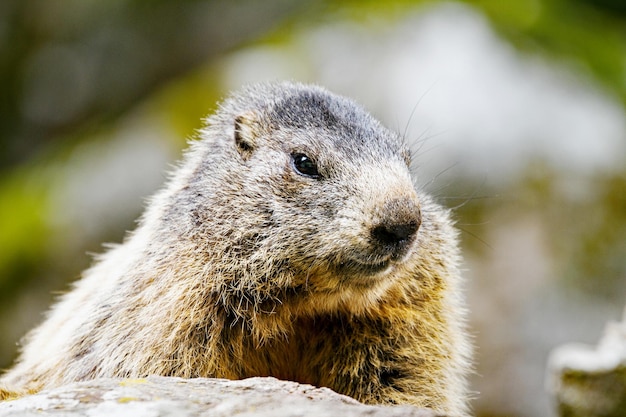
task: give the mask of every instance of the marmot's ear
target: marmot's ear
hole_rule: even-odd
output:
[[[235,144],[238,151],[244,160],[247,160],[255,149],[257,142],[257,138],[260,133],[260,128],[258,120],[258,116],[254,111],[249,111],[239,115],[235,118],[234,135]]]

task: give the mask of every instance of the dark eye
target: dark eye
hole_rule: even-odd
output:
[[[321,176],[318,171],[316,163],[310,158],[306,154],[297,153],[292,155],[293,166],[298,173],[305,176],[313,178],[320,178]]]

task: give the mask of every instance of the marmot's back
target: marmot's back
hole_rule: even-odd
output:
[[[456,234],[445,210],[414,189],[409,173],[410,155],[402,139],[383,127],[357,104],[318,87],[284,83],[252,86],[226,100],[191,147],[166,187],[153,198],[137,229],[120,245],[103,255],[53,308],[46,321],[29,335],[18,364],[1,379],[7,388],[21,392],[93,377],[138,377],[154,374],[187,377],[215,377],[238,378],[269,375],[328,387],[369,403],[409,403],[462,416],[466,411],[465,375],[468,369],[468,354],[458,282]]]

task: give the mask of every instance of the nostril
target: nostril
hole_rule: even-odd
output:
[[[419,221],[409,221],[411,222],[396,224],[382,224],[373,228],[371,231],[371,236],[376,242],[385,246],[402,246],[409,242],[418,230],[419,226]]]

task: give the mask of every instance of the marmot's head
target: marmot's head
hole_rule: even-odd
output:
[[[200,141],[192,152],[199,161],[186,192],[186,201],[193,200],[191,209],[185,205],[199,250],[210,252],[206,262],[215,262],[215,249],[219,248],[219,272],[225,279],[224,289],[255,292],[245,296],[256,300],[284,298],[305,293],[316,298],[317,305],[331,307],[336,302],[364,304],[352,297],[363,296],[370,300],[377,298],[394,279],[397,270],[414,257],[421,222],[420,203],[409,174],[410,155],[402,139],[382,126],[357,104],[318,87],[283,83],[253,86],[225,101],[215,116],[211,117]]]

